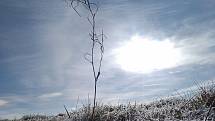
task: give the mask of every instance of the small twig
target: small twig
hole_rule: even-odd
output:
[[[79,95],[77,100],[76,107],[76,112],[78,109],[79,97]]]
[[[70,119],[71,117],[65,105],[64,106],[64,107],[68,116],[69,116]]]
[[[85,53],[84,55],[85,61],[86,59],[89,63],[93,63],[92,62],[88,57],[91,57],[91,54],[87,53]]]
[[[75,12],[79,15],[80,18],[81,16],[77,10],[76,11],[76,7],[80,6],[79,5],[79,2],[76,2],[76,6],[74,6],[74,4],[75,0],[72,0],[70,6],[71,4],[71,6]]]

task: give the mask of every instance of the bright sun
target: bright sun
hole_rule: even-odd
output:
[[[182,58],[182,56],[181,52],[179,48],[175,48],[173,43],[168,40],[158,41],[147,38],[142,37],[136,35],[131,38],[131,40],[126,43],[122,46],[116,49],[115,48],[116,58],[116,63],[120,65],[122,69],[127,71],[141,73],[148,73],[152,72],[156,70],[160,70],[170,68],[178,65]]]

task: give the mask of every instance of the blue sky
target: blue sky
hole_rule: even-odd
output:
[[[105,53],[101,79],[98,85],[98,100],[107,103],[132,101],[145,102],[152,100],[159,97],[170,95],[176,90],[185,90],[194,85],[194,82],[205,82],[215,79],[214,73],[215,61],[215,29],[215,11],[214,13],[215,3],[213,0],[179,0],[175,1],[169,0],[162,1],[150,0],[119,0],[117,1],[111,0],[100,2],[100,10],[98,14],[98,31],[103,27],[107,37],[105,44]],[[88,39],[89,26],[85,19],[87,15],[81,10],[82,17],[78,17],[76,13],[66,5],[63,0],[52,0],[48,1],[40,0],[21,0],[17,1],[13,0],[1,0],[0,3],[0,98],[0,118],[14,118],[24,114],[35,113],[53,114],[64,111],[63,106],[64,104],[71,108],[75,107],[78,96],[83,104],[87,102],[88,93],[92,99],[93,86],[92,75],[90,65],[83,59],[83,54],[90,49],[90,42]],[[157,70],[149,73],[136,73],[123,70],[115,61],[116,56],[113,52],[113,50],[122,46],[124,42],[127,42],[137,34],[143,37],[149,37],[159,41],[170,40],[178,48],[182,49],[182,54],[185,59],[178,65],[170,68]]]

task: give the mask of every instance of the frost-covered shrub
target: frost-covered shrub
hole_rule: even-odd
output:
[[[148,104],[137,104],[131,105],[130,103],[127,105],[119,105],[115,106],[111,105],[98,105],[96,108],[95,117],[95,121],[174,121],[204,121],[206,116],[209,121],[215,121],[215,106],[214,102],[215,96],[215,86],[213,83],[212,85],[199,88],[199,93],[190,98],[180,98],[174,97],[152,102]],[[16,121],[89,121],[92,111],[92,107],[89,105],[87,105],[82,107],[76,111],[70,112],[71,118],[70,118],[65,114],[60,114],[56,116],[31,115],[25,116]],[[207,112],[210,110],[210,113]]]

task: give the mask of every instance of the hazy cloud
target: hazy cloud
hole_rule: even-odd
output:
[[[6,105],[8,102],[4,100],[0,100],[0,107]]]
[[[55,93],[50,93],[44,94],[40,96],[39,97],[39,98],[44,99],[51,98],[58,97],[64,94],[57,92]]]

